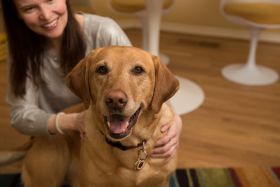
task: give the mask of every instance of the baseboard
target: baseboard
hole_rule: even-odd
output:
[[[167,22],[163,22],[161,26],[162,31],[174,32],[179,33],[189,34],[202,35],[208,36],[219,37],[237,39],[244,39],[249,40],[249,31],[245,29],[244,30],[223,28],[219,27],[198,26]],[[263,32],[260,37],[260,41],[275,43],[280,43],[280,33]],[[140,23],[136,20],[132,19],[127,19],[125,20],[118,20],[118,22],[122,28],[139,28],[141,27]]]

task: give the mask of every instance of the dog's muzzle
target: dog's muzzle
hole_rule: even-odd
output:
[[[141,109],[141,107],[139,107],[137,111],[131,116],[129,117],[119,114],[113,114],[109,116],[104,116],[104,120],[106,125],[107,125],[110,137],[114,138],[115,139],[120,139],[124,138],[130,134],[132,128],[136,123],[138,119]]]

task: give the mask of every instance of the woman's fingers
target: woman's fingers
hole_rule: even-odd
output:
[[[162,125],[161,130],[162,133],[165,134],[162,138],[157,141],[154,148],[151,156],[155,158],[171,158],[176,152],[176,150],[179,144],[179,138],[182,126],[182,122],[180,117],[176,115],[172,121],[166,124]]]
[[[75,120],[75,124],[77,131],[79,131],[81,139],[82,138],[86,137],[85,136],[85,132],[84,121],[85,112],[81,112],[79,113],[78,113]]]
[[[169,143],[168,143],[164,146],[154,148],[153,152],[152,150],[152,155],[150,155],[154,158],[169,158],[169,157],[171,158],[176,152],[176,151],[178,144],[178,140],[177,142],[176,138],[172,138],[174,139],[170,139]]]
[[[167,123],[163,125],[162,125],[161,129],[160,129],[162,133],[166,133],[169,129],[171,125],[171,123]]]

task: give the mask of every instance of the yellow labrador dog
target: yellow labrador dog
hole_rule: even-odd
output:
[[[174,115],[173,111],[165,102],[174,95],[179,86],[178,81],[164,65],[160,63],[158,58],[140,49],[132,47],[110,47],[97,49],[85,57],[66,77],[66,81],[71,90],[81,98],[86,106],[85,129],[86,137],[81,140],[78,134],[52,136],[48,137],[35,138],[25,158],[22,175],[25,187],[60,187],[65,180],[73,187],[167,187],[170,174],[176,169],[176,155],[169,160],[150,158],[151,152],[157,140],[164,135],[160,132],[160,127],[173,119]]]

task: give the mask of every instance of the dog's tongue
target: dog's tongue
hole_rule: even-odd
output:
[[[113,115],[109,117],[109,122],[108,124],[110,132],[116,134],[124,133],[126,130],[128,126],[129,122],[129,118],[123,116],[117,115]]]

